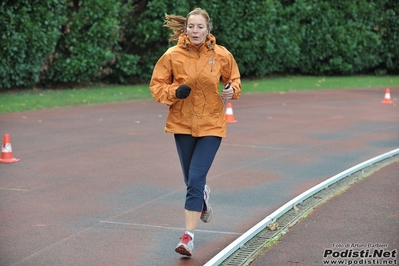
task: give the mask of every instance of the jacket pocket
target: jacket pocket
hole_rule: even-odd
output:
[[[215,92],[215,93],[212,98],[208,103],[209,107],[207,108],[208,113],[206,115],[212,116],[214,117],[220,115],[223,111],[223,101],[220,96],[218,92]]]
[[[170,107],[169,111],[173,112],[174,113],[181,113],[183,105],[184,100],[179,100],[172,105]]]

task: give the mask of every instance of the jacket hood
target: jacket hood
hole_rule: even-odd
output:
[[[190,42],[189,38],[186,33],[181,33],[183,34],[180,34],[177,45],[182,48],[188,50],[191,48],[199,49],[199,48],[204,46],[208,50],[214,50],[216,45],[216,39],[214,35],[210,34],[208,34],[204,43],[199,47],[198,47]]]

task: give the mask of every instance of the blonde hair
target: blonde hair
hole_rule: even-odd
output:
[[[187,17],[185,17],[177,15],[171,15],[165,14],[165,18],[163,26],[168,28],[172,30],[172,32],[169,37],[169,42],[178,41],[179,35],[184,32],[185,32],[186,28],[186,23],[188,19],[191,15],[202,15],[205,19],[207,23],[207,27],[209,31],[211,31],[213,26],[209,15],[206,11],[200,8],[195,8],[195,9],[188,13]]]

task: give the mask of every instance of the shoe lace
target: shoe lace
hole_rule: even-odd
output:
[[[186,244],[190,241],[192,240],[191,236],[187,235],[189,234],[184,234],[180,239],[182,240],[180,241]]]

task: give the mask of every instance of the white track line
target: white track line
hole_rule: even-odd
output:
[[[165,226],[153,225],[145,224],[129,223],[123,222],[105,221],[101,221],[99,222],[105,224],[122,225],[129,226],[148,227],[165,229],[176,230],[181,231],[185,229],[183,228],[173,227]],[[196,229],[196,231],[198,231],[210,233],[224,234],[235,235],[241,235],[241,233],[233,232],[218,231],[208,230],[202,230]]]

